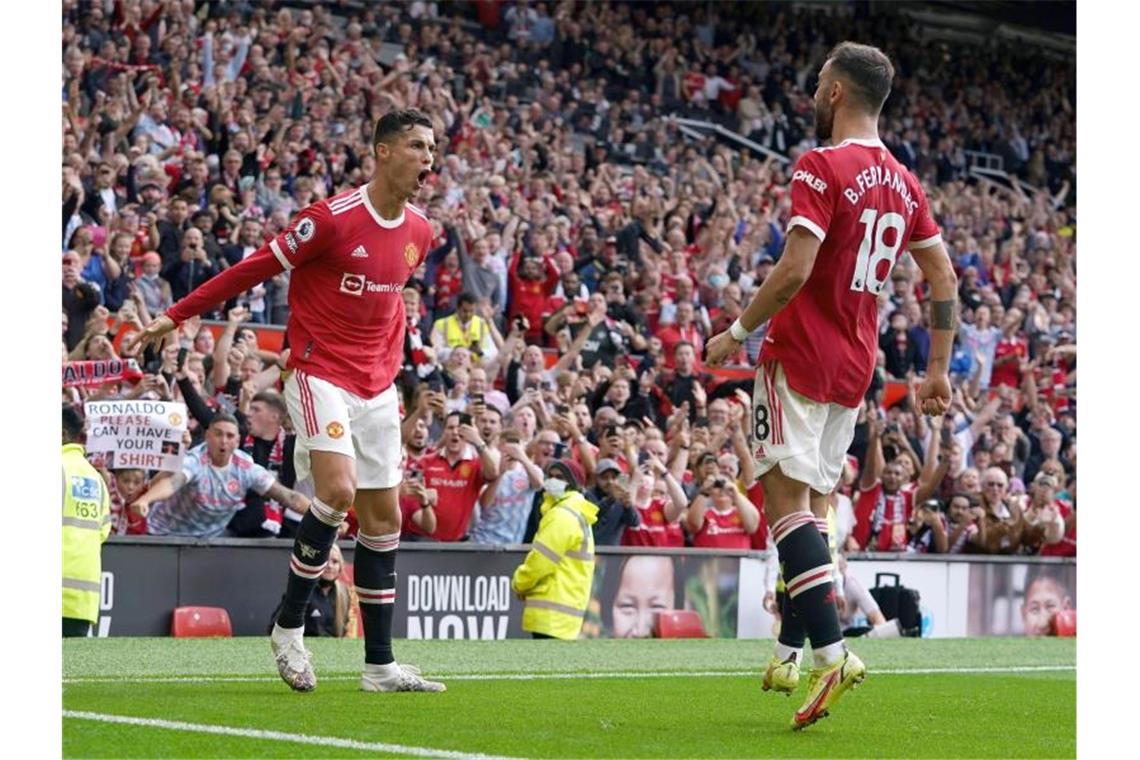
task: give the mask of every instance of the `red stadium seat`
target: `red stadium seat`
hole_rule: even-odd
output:
[[[171,636],[177,638],[232,637],[232,627],[228,613],[225,608],[211,607],[190,606],[176,608],[173,613]]]
[[[709,638],[703,627],[701,619],[697,612],[690,610],[673,610],[656,613],[653,630],[653,637],[658,638],[670,639],[677,638]]]
[[[1076,637],[1077,621],[1076,610],[1067,609],[1056,612],[1052,617],[1051,627],[1053,635],[1061,637]]]

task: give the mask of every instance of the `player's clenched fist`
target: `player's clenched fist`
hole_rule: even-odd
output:
[[[929,375],[922,383],[918,390],[917,401],[924,414],[933,416],[942,415],[948,410],[952,393],[948,376],[944,373],[935,375]]]

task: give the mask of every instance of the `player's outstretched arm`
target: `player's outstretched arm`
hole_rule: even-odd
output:
[[[927,377],[918,391],[917,399],[924,413],[930,415],[944,414],[948,410],[951,398],[948,367],[953,348],[953,342],[957,321],[957,279],[945,247],[940,240],[931,245],[911,250],[911,254],[931,287],[931,345],[927,368]]]
[[[789,232],[783,254],[737,321],[744,332],[734,335],[733,327],[712,338],[708,343],[706,363],[711,366],[718,366],[735,353],[748,334],[767,321],[776,313],[790,302],[810,276],[822,241],[802,226],[797,225]]]
[[[144,348],[148,345],[157,344],[162,337],[190,317],[202,314],[212,306],[222,303],[284,271],[284,267],[266,244],[249,257],[207,281],[175,304],[163,315],[155,319],[143,330],[133,336],[126,347],[128,351],[137,344]]]

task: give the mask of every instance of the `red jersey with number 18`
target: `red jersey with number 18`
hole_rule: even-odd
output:
[[[428,252],[432,235],[430,224],[422,212],[408,203],[400,217],[387,221],[376,212],[367,194],[366,185],[311,205],[298,213],[290,226],[246,259],[208,281],[166,312],[176,324],[288,269],[291,273],[288,297],[290,312],[287,331],[290,348],[289,368],[298,368],[363,398],[373,398],[391,386],[402,364],[406,322],[402,289]]]
[[[787,230],[799,225],[822,241],[812,273],[797,295],[771,319],[759,360],[777,360],[783,366],[789,387],[801,394],[821,403],[835,403],[852,408],[859,406],[872,378],[878,347],[877,300],[902,249],[928,247],[941,241],[939,229],[931,217],[921,185],[890,153],[879,140],[848,140],[833,147],[820,147],[803,155],[796,163],[791,183],[791,216]]]

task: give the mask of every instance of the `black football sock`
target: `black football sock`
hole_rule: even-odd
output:
[[[295,629],[304,626],[304,615],[312,592],[324,568],[344,515],[321,501],[314,498],[309,509],[302,518],[294,542],[285,596],[276,623],[281,628]]]
[[[790,604],[800,619],[807,637],[811,639],[818,664],[822,652],[826,651],[826,661],[834,661],[835,644],[841,644],[842,636],[837,612],[829,551],[810,512],[798,512],[786,517],[773,526],[773,534],[784,573],[786,590]]]
[[[394,570],[399,539],[399,532],[376,536],[370,536],[358,533],[354,564],[354,580],[363,622],[365,642],[365,664],[387,665],[394,662],[392,647],[392,624],[395,598],[396,575]]]

